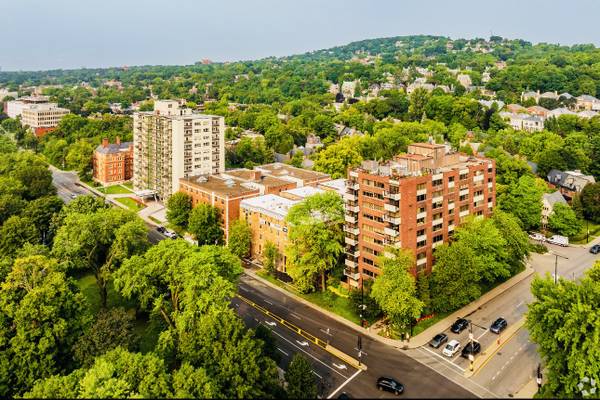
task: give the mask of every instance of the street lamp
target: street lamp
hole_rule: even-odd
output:
[[[570,259],[567,257],[554,252],[551,252],[551,254],[555,255],[555,266],[554,279],[554,283],[556,284],[558,283],[558,279],[557,268],[558,257],[560,257],[564,259]]]

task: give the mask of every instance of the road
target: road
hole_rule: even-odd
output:
[[[403,351],[362,335],[363,362],[368,366],[367,370],[355,376],[339,393],[345,391],[355,398],[395,398],[393,394],[377,391],[374,384],[379,376],[392,376],[405,385],[405,396],[413,398],[472,398],[476,396],[468,390],[449,380],[442,375],[407,356]],[[361,328],[352,329],[281,292],[266,285],[248,275],[244,274],[240,280],[239,289],[240,294],[268,309],[268,310],[300,327],[347,354],[356,358],[358,337],[361,333]]]
[[[94,195],[96,194],[88,190],[85,186],[81,186],[76,172],[68,171],[62,171],[50,166],[49,168],[52,174],[53,185],[56,187],[58,196],[67,204],[77,196],[84,195]],[[153,225],[146,223],[148,227],[148,237],[151,243],[155,244],[166,238],[166,237],[157,231]]]
[[[469,361],[457,355],[450,359],[441,355],[441,350],[435,350],[426,346],[408,351],[411,356],[462,383],[466,380],[489,391],[488,396],[507,397],[512,396],[529,381],[533,378],[540,360],[535,344],[531,342],[526,328],[522,327],[502,345],[498,352],[494,353],[485,352],[498,337],[487,329],[496,318],[504,317],[510,325],[524,318],[528,305],[533,299],[530,289],[534,274],[514,286],[501,295],[493,299],[466,317],[474,322],[473,332],[475,339],[479,340],[482,346],[482,353],[477,357],[486,357],[486,364],[469,379],[464,377],[469,365]],[[575,246],[563,247],[547,244],[550,251],[545,254],[532,254],[530,264],[536,273],[543,276],[547,273],[554,274],[556,253],[569,258],[567,259],[558,258],[558,276],[564,279],[577,279],[599,259],[600,255],[592,255],[587,248]],[[468,342],[468,332],[464,331],[458,335],[446,331],[450,340],[457,339],[464,345]]]

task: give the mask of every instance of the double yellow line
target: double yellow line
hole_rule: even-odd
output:
[[[343,352],[317,337],[313,335],[281,317],[273,313],[264,307],[237,293],[238,298],[259,311],[275,320],[290,330],[298,334],[318,346],[332,355],[345,362],[357,369],[366,370],[367,366],[363,363],[359,363],[359,361]]]

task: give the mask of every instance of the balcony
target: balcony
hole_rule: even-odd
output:
[[[487,186],[489,190],[492,190],[493,188],[493,182],[488,182]]]
[[[416,265],[419,266],[421,266],[427,264],[427,258],[425,257],[420,259],[419,258],[416,262]]]
[[[425,211],[422,212],[417,214],[416,216],[417,220],[419,219],[426,218],[427,212]]]
[[[383,254],[385,256],[383,257],[390,258],[395,258],[394,254],[392,253],[390,253],[386,251],[385,250]]]
[[[493,202],[488,202],[488,208],[493,208]]]
[[[351,205],[346,205],[345,210],[352,213],[357,213],[360,211],[360,207],[359,209],[358,205],[354,205],[350,206]]]
[[[395,237],[399,235],[399,232],[393,228],[385,227],[384,229],[384,233],[389,236],[391,237]]]
[[[443,218],[440,218],[433,220],[432,225],[436,225],[443,224]]]
[[[359,233],[359,229],[358,227],[354,227],[344,226],[343,230],[346,232],[347,232],[354,235],[358,235]]]
[[[437,196],[432,199],[432,203],[442,203],[443,201],[443,196]]]
[[[475,203],[483,201],[484,197],[483,195],[478,195],[473,198],[473,200]]]
[[[349,215],[345,215],[345,221],[353,224],[357,222],[357,218],[355,216]]]
[[[424,189],[417,190],[416,195],[419,196],[425,195],[427,194],[427,190],[426,188]]]
[[[349,189],[354,190],[358,190],[359,188],[359,183],[355,181],[348,181],[346,188]]]
[[[452,182],[448,182],[448,188],[451,189],[455,187],[455,183],[453,180]]]
[[[455,227],[454,224],[452,224],[448,226],[448,230],[449,232],[454,231]]]
[[[392,204],[386,203],[385,205],[384,203],[384,208],[386,211],[393,212],[398,212],[399,210],[400,209],[396,206]]]
[[[435,248],[444,243],[442,242],[444,241],[437,241],[439,242],[435,242],[432,244],[432,248]]]
[[[352,246],[356,246],[358,243],[358,241],[350,237],[346,236],[345,239],[345,243]]]
[[[384,191],[384,197],[397,201],[399,201],[401,198],[401,194],[399,193],[393,193],[386,191]]]
[[[346,248],[346,254],[350,256],[351,257],[358,258],[360,255],[360,250],[358,249],[354,246],[350,246]]]
[[[426,240],[427,236],[425,234],[423,235],[417,236],[416,240],[417,242],[421,242]]]
[[[478,175],[474,176],[473,181],[473,182],[478,183],[483,181],[484,177],[484,175],[482,174],[480,175]]]
[[[441,173],[437,174],[433,174],[432,177],[432,181],[440,180],[443,179],[443,174]]]
[[[459,196],[462,196],[470,194],[469,193],[469,191],[468,186],[467,188],[461,189],[459,193]]]
[[[386,215],[385,216],[384,214],[383,219],[385,222],[388,222],[394,225],[400,225],[401,223],[401,218],[399,217],[394,217]]]
[[[455,203],[452,203],[448,204],[448,210],[451,210],[455,208]]]
[[[468,215],[469,215],[469,210],[464,210],[466,211],[461,211],[459,214],[460,217],[464,217]]]
[[[356,171],[350,171],[349,174],[350,177],[358,178],[358,172]]]
[[[352,280],[356,280],[355,281],[359,280],[359,277],[360,275],[356,268],[345,268],[344,271],[344,275],[348,277]]]
[[[359,197],[355,194],[351,193],[345,193],[344,195],[344,199],[350,201],[356,201],[358,198]]]
[[[352,260],[347,258],[346,260],[345,258],[345,265],[352,268],[356,268],[358,267],[358,263]]]

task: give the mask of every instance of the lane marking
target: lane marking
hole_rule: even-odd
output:
[[[457,368],[463,372],[465,371],[465,369],[455,364],[446,358],[434,352],[427,348],[423,347],[421,348],[417,348],[420,350],[424,350],[438,357],[452,366]]]
[[[290,317],[291,316],[300,320],[302,319],[301,317],[294,313],[290,313]]]
[[[367,352],[363,350],[359,350],[359,349],[355,347],[354,350],[359,351],[363,354],[368,356],[368,353]]]
[[[273,304],[273,303],[267,300],[264,300],[264,302],[272,306]]]
[[[339,369],[343,370],[347,369],[346,365],[342,364],[339,364],[339,365],[335,363],[333,363],[334,366]]]
[[[299,350],[306,354],[313,359],[318,362],[325,366],[327,368],[333,371],[341,376],[345,378],[347,378],[346,376],[341,373],[336,369],[333,368],[329,365],[324,362],[295,344],[291,341],[286,338],[282,335],[275,331],[272,331],[272,332],[291,345],[295,347]],[[361,371],[363,370],[358,370]]]
[[[479,341],[479,339],[489,332],[489,330],[486,330],[486,331],[479,336],[478,336],[476,340]]]
[[[289,356],[289,354],[284,351],[278,347],[277,346],[277,350],[278,350],[286,356]]]
[[[457,351],[459,354],[450,361],[453,363],[462,355]]]
[[[312,369],[312,373],[318,377],[318,378],[323,379],[322,376],[317,373],[313,370]]]
[[[321,329],[320,330],[320,331],[330,336],[333,336],[330,332],[329,328],[325,329],[327,330]]]
[[[239,288],[241,290],[245,292],[249,292],[249,289],[245,288],[244,287],[240,285]]]
[[[277,325],[276,322],[270,321],[265,321],[266,324],[272,327]]]
[[[302,346],[305,347],[309,346],[309,343],[306,341],[302,341],[296,340],[297,343]]]
[[[524,304],[524,301],[522,301],[516,305],[515,308],[519,308],[520,306]]]
[[[359,374],[363,371],[359,369],[350,377],[344,382],[327,397],[327,399],[331,399],[334,395],[336,395],[339,390],[340,390],[345,386]]]

